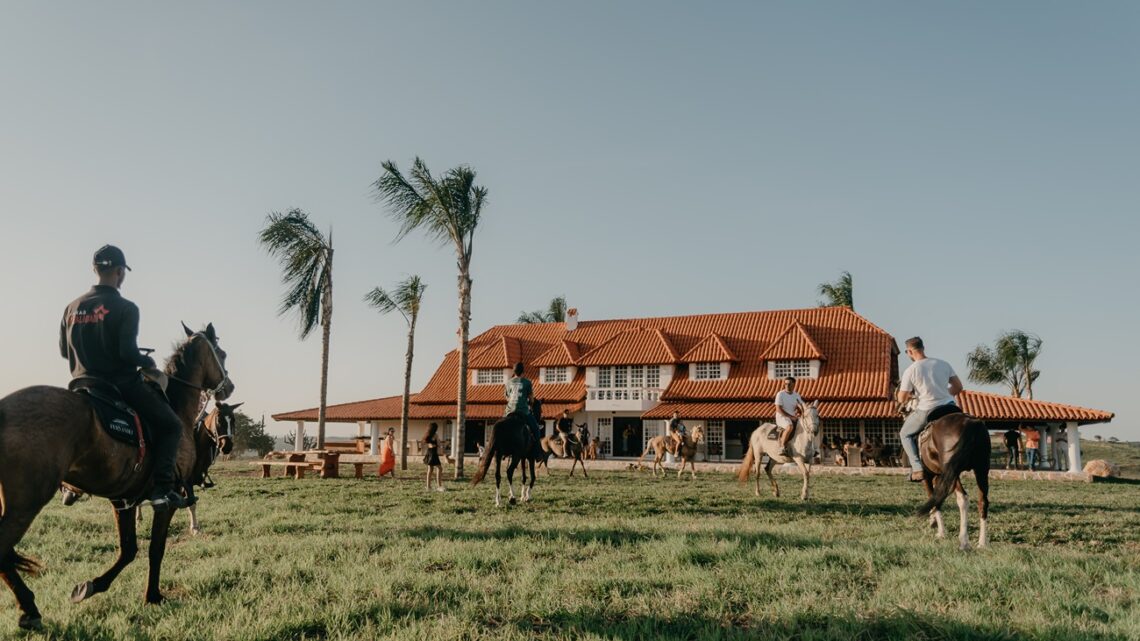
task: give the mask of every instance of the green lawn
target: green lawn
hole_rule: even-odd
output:
[[[1087,461],[1095,459],[1105,459],[1120,466],[1122,478],[1140,479],[1140,442],[1125,442],[1113,443],[1090,440],[1082,440],[1081,444],[1083,461]]]
[[[53,501],[19,548],[47,563],[47,573],[29,583],[38,594],[50,638],[69,639],[714,639],[1140,639],[1140,486],[1126,482],[1098,484],[997,481],[992,487],[991,549],[961,554],[956,548],[956,509],[950,501],[948,540],[936,541],[911,512],[920,502],[921,490],[896,478],[817,478],[812,502],[799,502],[795,479],[783,477],[786,499],[756,498],[725,474],[707,474],[692,482],[628,472],[591,475],[590,480],[540,477],[532,504],[494,509],[492,485],[473,488],[450,482],[446,493],[424,493],[422,480],[260,480],[244,476],[247,464],[228,464],[218,476],[220,487],[202,493],[203,535],[191,537],[184,515],[178,515],[162,584],[170,601],[159,607],[142,604],[146,565],[144,554],[108,592],[77,606],[67,601],[72,585],[99,574],[114,558],[115,538],[107,502],[89,499],[67,509]],[[4,590],[0,640],[17,636],[15,601]]]

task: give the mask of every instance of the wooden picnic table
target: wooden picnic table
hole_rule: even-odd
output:
[[[363,478],[363,466],[373,461],[367,460],[374,457],[364,457],[357,455],[347,455],[343,461],[341,453],[322,450],[311,451],[290,453],[285,461],[264,461],[251,462],[251,465],[261,466],[261,478],[270,478],[272,467],[285,467],[285,476],[290,476],[297,479],[304,478],[304,474],[307,469],[320,472],[321,478],[339,478],[339,464],[350,464],[354,466],[354,478]],[[308,458],[313,455],[317,458]]]

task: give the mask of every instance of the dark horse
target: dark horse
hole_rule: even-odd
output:
[[[119,573],[135,558],[138,549],[135,518],[138,498],[145,496],[152,485],[152,457],[139,461],[139,449],[112,439],[98,423],[87,396],[59,388],[35,385],[0,398],[0,574],[14,594],[22,612],[18,625],[31,630],[42,626],[33,592],[25,584],[18,571],[34,574],[41,568],[37,561],[17,553],[14,549],[37,515],[63,482],[87,493],[111,499],[119,537],[119,558],[103,575],[75,586],[71,599],[75,603],[107,590]],[[169,378],[168,396],[184,427],[177,458],[178,477],[191,480],[204,434],[195,435],[194,425],[203,391],[225,400],[235,388],[225,371],[225,352],[219,347],[212,323],[199,333],[185,329],[188,339],[177,348],[164,369]],[[149,550],[150,565],[145,599],[147,603],[160,603],[159,576],[173,510],[156,511]]]
[[[969,550],[968,523],[968,501],[966,492],[959,477],[965,470],[973,470],[979,494],[978,507],[980,517],[979,548],[987,547],[988,487],[991,447],[988,429],[984,422],[959,411],[935,419],[921,435],[919,449],[923,470],[923,483],[929,499],[918,511],[919,516],[929,515],[937,530],[937,538],[944,538],[945,534],[940,507],[952,491],[956,494],[960,515],[959,546],[961,550]]]
[[[473,487],[482,481],[489,469],[492,458],[494,458],[496,487],[495,506],[501,506],[501,462],[504,456],[510,458],[507,473],[510,504],[515,504],[516,500],[513,490],[513,476],[515,468],[521,463],[529,465],[530,474],[529,485],[524,481],[521,491],[523,501],[529,501],[535,478],[535,458],[542,456],[541,449],[537,448],[527,420],[515,414],[510,414],[494,424],[482,459],[471,484]],[[526,478],[525,467],[522,477]]]

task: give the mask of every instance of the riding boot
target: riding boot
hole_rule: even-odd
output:
[[[187,504],[181,493],[175,490],[176,480],[176,459],[180,443],[181,432],[171,434],[162,434],[155,444],[154,461],[154,489],[150,498],[152,504],[156,510],[169,507],[176,509],[186,507]]]

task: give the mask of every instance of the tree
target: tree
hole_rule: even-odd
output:
[[[312,437],[306,436],[303,439],[302,450],[310,450],[316,448],[316,439]],[[290,432],[283,437],[283,442],[290,447],[295,447],[296,439],[296,433]]]
[[[234,413],[234,451],[240,454],[252,449],[257,451],[259,456],[263,456],[274,449],[275,443],[273,437],[265,433],[265,426],[264,419],[259,422],[254,422],[251,417],[240,411]]]
[[[458,271],[459,325],[459,363],[457,383],[457,415],[453,436],[457,449],[455,478],[462,478],[468,369],[469,333],[472,282],[470,268],[473,251],[473,238],[487,200],[487,189],[475,184],[476,172],[468,166],[460,166],[449,170],[439,179],[434,178],[423,161],[417,157],[413,163],[408,177],[403,176],[393,161],[383,162],[383,174],[373,184],[377,200],[389,206],[391,216],[401,224],[397,241],[417,229],[422,230],[432,239],[442,245],[450,244],[454,247]]]
[[[403,316],[408,326],[408,340],[405,361],[405,378],[401,412],[401,470],[407,469],[410,384],[413,359],[415,329],[423,296],[426,286],[416,274],[397,284],[392,293],[376,287],[365,296],[365,301],[381,313],[386,314],[397,311]]]
[[[818,293],[826,299],[818,304],[822,307],[831,306],[844,306],[853,309],[853,279],[851,273],[844,270],[838,280],[833,283],[823,283],[818,286]]]
[[[333,248],[331,227],[327,239],[315,226],[304,211],[294,208],[285,214],[271,213],[258,239],[270,255],[278,259],[283,269],[282,281],[287,287],[278,315],[296,313],[299,323],[299,337],[303,341],[319,323],[322,329],[322,356],[317,441],[316,448],[323,448],[325,437],[329,351],[331,330],[333,282]]]
[[[521,312],[516,322],[524,324],[533,324],[557,322],[564,322],[566,317],[566,312],[567,308],[565,295],[554,298],[550,302],[546,311]]]
[[[1032,386],[1041,373],[1032,367],[1042,348],[1042,339],[1036,335],[1019,330],[1012,330],[999,335],[993,347],[978,345],[967,357],[967,364],[969,368],[969,379],[974,382],[984,384],[1003,384],[1009,387],[1010,395],[1020,399],[1025,392],[1029,399],[1033,399]]]

